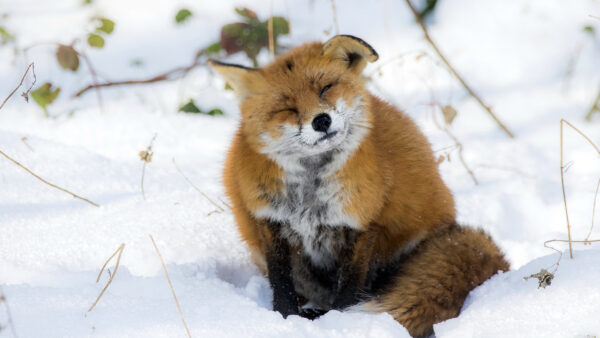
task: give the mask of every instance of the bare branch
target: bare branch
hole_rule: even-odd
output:
[[[155,242],[153,236],[149,234],[150,238],[161,263],[163,271],[167,280],[173,296],[176,305],[180,315],[180,317],[187,333],[188,337],[191,338],[191,335],[188,327],[186,323],[180,306],[174,289],[168,273],[162,257],[156,243]]]
[[[47,181],[31,171],[20,163],[9,156],[2,151],[0,149],[0,155],[2,155],[15,164],[20,167],[39,180],[48,185],[54,188],[69,194],[75,198],[82,200],[96,207],[97,207],[101,206],[91,201],[72,192],[61,187],[55,185]]]
[[[26,101],[28,101],[28,95],[31,90],[35,84],[36,82],[35,67],[34,62],[31,62],[26,69],[18,85],[4,100],[0,105],[0,109],[2,109],[6,103],[22,85],[30,69],[32,69],[32,73],[34,78],[32,83],[30,87],[24,92],[22,94]]]
[[[417,22],[421,28],[424,34],[425,38],[432,47],[436,53],[448,68],[451,72],[467,91],[479,104],[493,119],[499,126],[510,138],[514,138],[513,134],[500,120],[494,113],[490,107],[484,103],[482,99],[475,93],[471,87],[467,84],[463,78],[449,62],[447,58],[442,53],[435,43],[431,38],[427,29],[421,17],[418,12],[413,5],[410,0],[405,0],[408,6],[412,12]]]
[[[149,78],[117,81],[112,81],[101,83],[94,83],[90,84],[76,92],[72,97],[79,97],[89,90],[94,88],[109,87],[128,85],[137,85],[148,84],[163,81],[169,81],[179,79],[187,75],[190,71],[199,66],[206,63],[201,62],[201,58],[205,53],[204,49],[198,52],[193,62],[189,65],[180,67],[161,73]]]
[[[595,213],[597,199],[600,187],[600,179],[599,179],[597,184],[595,193],[594,198],[592,212],[592,216],[590,229],[588,234],[586,237],[585,241],[589,241],[588,240],[592,233],[594,227]]]
[[[586,121],[591,121],[591,119],[594,113],[596,112],[600,112],[600,89],[593,103],[585,117]]]
[[[97,278],[96,283],[98,283],[103,272],[105,268],[114,256],[118,254],[116,261],[115,268],[112,274],[110,274],[110,270],[108,270],[110,276],[108,281],[94,302],[89,309],[88,312],[91,312],[97,304],[100,299],[111,283],[115,276],[119,266],[121,257],[126,243],[122,243],[117,249],[107,260],[102,267],[99,273]]]
[[[0,302],[3,302],[5,306],[7,316],[7,320],[9,325],[11,328],[11,332],[14,338],[18,338],[16,331],[16,329],[14,323],[8,303],[6,296],[1,286],[0,287]],[[1,327],[0,330],[1,332]]]

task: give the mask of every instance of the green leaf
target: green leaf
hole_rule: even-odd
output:
[[[589,34],[593,36],[595,35],[595,29],[594,27],[590,25],[587,25],[583,27],[583,30],[584,32]]]
[[[4,27],[0,26],[0,39],[3,45],[4,44],[14,40],[14,35],[13,35],[7,31]]]
[[[101,24],[96,30],[99,32],[103,32],[107,34],[111,34],[114,30],[115,23],[111,20],[106,18],[101,18],[99,19]]]
[[[83,0],[82,4],[85,6],[86,5],[91,5],[93,1],[91,0]]]
[[[247,8],[235,8],[236,13],[248,21],[257,20],[257,16],[255,12]]]
[[[78,54],[73,47],[60,44],[58,48],[56,53],[56,57],[59,64],[63,69],[70,70],[74,72],[78,69],[80,63]]]
[[[216,109],[211,109],[207,114],[211,116],[222,116],[224,114],[222,110],[218,108],[214,108]]]
[[[58,96],[60,92],[60,88],[54,88],[50,82],[46,82],[30,93],[34,101],[43,109],[47,112],[47,106],[54,102]]]
[[[206,54],[209,55],[214,54],[218,54],[221,50],[221,46],[220,42],[216,42],[206,47]]]
[[[275,38],[279,35],[285,35],[289,34],[290,28],[289,23],[285,18],[281,17],[274,17],[272,18],[273,26],[273,34]]]
[[[88,37],[87,41],[90,46],[96,48],[103,48],[105,43],[105,41],[103,37],[99,35],[94,33],[90,33],[88,36]]]
[[[189,10],[184,8],[178,11],[175,17],[175,20],[177,24],[180,24],[184,22],[189,19],[192,15],[192,12]]]
[[[181,112],[190,113],[200,113],[202,112],[195,104],[193,99],[190,99],[187,103],[179,107],[179,111]]]
[[[233,91],[233,87],[228,83],[225,83],[225,85],[224,89],[227,90]]]

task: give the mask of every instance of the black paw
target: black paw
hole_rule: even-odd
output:
[[[301,317],[313,320],[319,317],[328,312],[324,310],[311,308],[304,308],[302,309],[301,309],[299,314]]]

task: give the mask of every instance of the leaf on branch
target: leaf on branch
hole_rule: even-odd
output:
[[[444,118],[445,123],[449,125],[452,124],[452,123],[455,118],[457,114],[457,112],[453,107],[449,105],[446,105],[441,108]]]
[[[254,12],[246,8],[241,9],[237,7],[236,11],[244,20],[244,22],[231,23],[223,26],[221,30],[220,44],[225,51],[229,55],[242,51],[257,65],[256,58],[262,48],[268,48],[269,44],[269,20],[260,21]],[[276,49],[277,47],[277,38],[281,35],[289,34],[290,28],[289,23],[284,17],[272,17],[273,31],[273,41]]]
[[[220,42],[216,42],[206,47],[205,52],[207,55],[218,54],[221,50],[222,48]]]
[[[247,8],[235,8],[236,13],[242,17],[247,20],[255,20],[258,18],[255,12]]]
[[[60,44],[57,50],[56,55],[57,60],[61,68],[75,72],[78,68],[80,63],[78,54],[73,47],[65,45]]]
[[[53,88],[53,86],[50,82],[46,82],[36,89],[30,92],[31,96],[36,103],[43,109],[47,112],[47,105],[51,104],[55,101],[58,96],[60,92],[60,88]]]
[[[96,48],[103,48],[105,43],[105,41],[103,37],[99,35],[94,33],[90,33],[88,36],[88,37],[87,41],[90,46]]]
[[[107,34],[111,34],[114,30],[115,22],[107,18],[99,18],[100,22],[100,26],[95,29],[99,32],[102,32]]]
[[[186,21],[192,16],[192,12],[189,10],[184,8],[178,11],[175,17],[175,20],[177,24],[180,24]]]

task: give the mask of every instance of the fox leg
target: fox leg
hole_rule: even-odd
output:
[[[356,233],[356,238],[353,245],[347,245],[340,251],[339,266],[337,274],[337,285],[336,296],[332,305],[332,309],[342,309],[360,302],[361,292],[366,282],[373,247],[374,235],[371,231]]]
[[[290,259],[290,246],[287,240],[280,235],[281,224],[272,222],[264,222],[261,226],[261,234],[264,242],[268,278],[273,291],[273,309],[281,313],[284,318],[290,315],[295,315],[299,314],[297,294],[294,289]]]
[[[434,324],[457,316],[469,292],[484,282],[500,270],[508,271],[509,267],[500,250],[484,231],[452,225],[426,239],[416,247],[408,257],[400,263],[399,271],[392,281],[371,300],[356,306],[354,310],[373,312],[388,312],[414,336],[426,336],[432,333]]]

